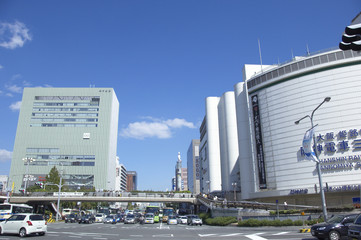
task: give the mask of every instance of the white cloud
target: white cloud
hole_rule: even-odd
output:
[[[3,69],[3,67],[4,66],[0,65],[0,69]]]
[[[166,124],[171,127],[176,128],[186,127],[191,128],[195,128],[194,124],[192,122],[188,122],[184,119],[174,118],[176,119],[170,119],[165,121]]]
[[[150,122],[143,121],[131,123],[125,128],[121,129],[120,136],[129,138],[142,139],[155,137],[156,138],[163,139],[172,138],[172,128],[180,128],[182,127],[195,128],[194,123],[188,122],[184,119],[174,118],[176,119],[170,119],[163,121],[150,117],[146,117],[152,121]]]
[[[27,41],[31,41],[32,37],[29,33],[29,29],[25,26],[25,24],[18,21],[15,21],[15,23],[0,23],[0,47],[3,47],[9,49],[14,49],[18,47],[22,47],[25,43]]]
[[[18,86],[15,84],[13,85],[7,85],[5,86],[7,89],[8,90],[11,92],[16,93],[22,93],[23,89],[23,87]]]
[[[19,101],[18,102],[12,103],[9,107],[12,111],[16,111],[20,110],[21,104],[23,102]]]
[[[12,157],[12,152],[8,151],[4,149],[0,149],[0,162],[4,162],[11,161]]]

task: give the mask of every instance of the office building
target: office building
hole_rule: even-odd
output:
[[[126,191],[127,187],[127,176],[126,169],[124,165],[119,163],[119,157],[117,157],[116,166],[116,183],[115,190],[118,191]]]
[[[181,191],[188,191],[188,173],[187,168],[181,168]]]
[[[41,177],[45,177],[54,166],[62,173],[64,182],[68,187],[76,189],[80,187],[93,188],[100,190],[110,190],[115,188],[115,176],[118,123],[119,104],[114,90],[110,88],[24,88],[14,148],[10,174],[10,182],[14,182],[15,192],[24,187],[34,185]]]
[[[127,183],[126,188],[128,192],[132,191],[136,191],[137,189],[137,172],[135,171],[128,171],[126,172],[127,176]]]
[[[200,140],[198,139],[193,139],[188,149],[187,154],[187,182],[188,190],[194,194],[199,194],[200,192],[200,184],[201,172],[200,174],[201,169],[199,155],[199,150]]]

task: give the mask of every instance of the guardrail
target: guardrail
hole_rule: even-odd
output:
[[[192,194],[184,193],[157,194],[151,193],[138,193],[134,194],[126,192],[61,192],[60,196],[59,196],[58,192],[34,192],[32,193],[28,193],[24,195],[15,194],[10,197],[9,201],[12,203],[44,202],[56,201],[60,197],[61,201],[85,201],[100,202],[104,201],[113,202],[183,202],[196,203],[196,198]]]
[[[199,202],[211,209],[218,208],[241,208],[258,209],[271,210],[275,210],[278,208],[279,210],[296,209],[300,210],[305,209],[318,209],[321,207],[317,206],[297,205],[288,204],[287,206],[286,206],[282,204],[271,203],[267,203],[248,201],[227,201],[223,199],[218,199],[216,200],[207,198],[200,195],[198,195],[197,198]]]

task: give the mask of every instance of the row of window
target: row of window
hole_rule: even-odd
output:
[[[95,166],[95,162],[85,162],[79,161],[71,162],[67,162],[49,161],[34,161],[30,163],[30,165],[41,166],[60,166],[58,165],[65,166]],[[26,164],[25,162],[24,164]]]
[[[59,148],[27,148],[26,151],[28,153],[57,153],[59,152]]]
[[[41,112],[39,111],[43,112],[44,110],[45,112],[48,111],[92,111],[94,112],[99,111],[99,108],[35,108],[34,106],[33,111]]]
[[[35,96],[35,100],[53,100],[58,101],[60,100],[65,101],[63,100],[76,101],[80,100],[84,101],[88,100],[89,101],[100,101],[100,97],[98,96]]]
[[[53,103],[49,102],[35,102],[34,101],[33,106],[99,106],[99,102],[77,102],[79,103],[73,102],[57,102]]]
[[[94,118],[31,118],[32,122],[98,122],[98,119]]]
[[[98,117],[98,113],[32,113],[32,116],[39,117]]]
[[[35,159],[54,159],[52,160],[58,159],[81,160],[95,160],[95,155],[28,155],[26,156]]]
[[[98,127],[98,124],[70,124],[54,123],[32,123],[31,122],[30,127]]]
[[[257,85],[267,81],[286,74],[299,70],[321,64],[349,58],[361,56],[361,51],[354,51],[348,50],[350,51],[340,51],[322,55],[311,58],[307,58],[306,60],[296,62],[292,64],[288,64],[283,67],[280,67],[274,70],[248,81],[247,84],[248,89],[249,89]]]

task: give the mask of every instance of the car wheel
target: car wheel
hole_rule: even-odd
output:
[[[19,236],[21,237],[25,237],[26,235],[26,229],[25,228],[21,228],[19,231]]]
[[[0,226],[0,236],[2,233],[2,228]]]
[[[336,231],[331,231],[329,234],[329,239],[332,240],[340,240],[340,234]]]
[[[40,232],[39,234],[40,236],[44,236],[45,234],[45,232]]]

